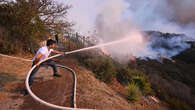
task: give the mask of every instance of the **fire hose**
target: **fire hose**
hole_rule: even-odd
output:
[[[38,97],[32,92],[30,87],[29,86],[29,78],[31,74],[31,73],[36,67],[36,65],[34,65],[28,73],[26,79],[25,83],[26,87],[27,90],[31,97],[36,101],[42,104],[55,109],[68,110],[94,110],[92,109],[84,109],[76,108],[76,74],[72,69],[62,65],[56,65],[62,67],[68,70],[73,73],[74,79],[74,91],[73,98],[74,108],[67,107],[55,105],[47,102],[43,100]],[[40,65],[42,62],[43,62],[53,58],[61,56],[61,54],[56,54],[58,55],[55,55],[51,57],[45,59],[39,62]],[[69,54],[71,53],[67,53],[65,54]]]

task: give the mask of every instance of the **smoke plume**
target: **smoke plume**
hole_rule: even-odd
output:
[[[142,29],[149,30],[155,30],[163,32],[176,33],[182,33],[188,35],[189,37],[194,39],[195,31],[192,29],[195,28],[195,15],[193,12],[193,11],[195,8],[195,1],[193,0],[182,0],[184,1],[173,0],[128,0],[129,7],[129,13],[133,22],[137,25]]]
[[[113,45],[108,47],[104,47],[104,51],[110,54],[114,57],[127,60],[127,56],[132,56],[144,58],[145,57],[156,58],[158,53],[169,58],[179,53],[190,46],[184,42],[187,40],[195,40],[195,13],[192,12],[195,10],[195,0],[92,0],[82,0],[82,2],[79,0],[66,0],[73,4],[73,8],[70,14],[72,20],[76,20],[77,26],[82,33],[88,33],[89,29],[94,30],[98,33],[98,37],[101,39],[101,43],[104,43],[122,39],[128,37],[130,40],[117,45]],[[182,35],[170,35],[171,37],[166,38],[160,37],[164,34],[157,32],[157,31],[165,33],[176,33]],[[145,34],[142,32],[146,30],[155,31],[155,32],[151,34]]]
[[[163,33],[155,34],[159,32],[154,32],[151,34],[142,34],[144,33],[139,31],[144,30],[151,30],[164,32],[175,33],[184,33],[190,36],[194,35],[192,30],[193,25],[193,19],[188,19],[190,15],[186,15],[186,20],[185,22],[176,16],[181,16],[178,11],[181,7],[176,7],[174,1],[175,0],[169,1],[149,0],[145,1],[141,0],[127,0],[129,1],[121,0],[107,0],[102,7],[102,8],[96,19],[96,29],[100,38],[102,42],[100,43],[104,43],[122,39],[127,37],[129,38],[128,42],[123,42],[117,45],[114,45],[104,48],[110,55],[118,59],[123,60],[128,60],[127,57],[133,56],[142,58],[146,57],[155,58],[159,57],[156,55],[160,54],[169,58],[190,47],[184,41],[188,38],[182,34],[180,35],[170,35],[170,38],[163,38]]]

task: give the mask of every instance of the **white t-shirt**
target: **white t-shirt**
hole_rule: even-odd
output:
[[[48,47],[46,46],[44,46],[40,48],[37,52],[34,58],[33,57],[33,61],[34,61],[39,53],[43,54],[43,55],[40,59],[40,61],[45,59],[48,58],[48,57],[53,50],[54,49],[48,49]]]

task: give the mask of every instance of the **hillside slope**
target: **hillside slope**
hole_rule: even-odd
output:
[[[142,100],[135,103],[128,103],[124,96],[120,94],[120,90],[116,91],[117,86],[121,86],[117,82],[109,85],[104,84],[106,83],[101,82],[95,78],[93,73],[85,68],[80,66],[78,62],[72,59],[68,58],[59,58],[55,60],[59,63],[68,66],[75,70],[77,74],[77,108],[93,108],[105,110],[164,110],[169,110],[164,104],[160,102],[158,103],[152,100],[148,97],[142,97]],[[27,73],[31,66],[31,62],[26,62],[8,58],[0,56],[0,68],[1,66],[0,73],[1,73],[0,78],[0,107],[7,110],[33,110],[38,109],[49,110],[53,110],[50,108],[48,108],[35,102],[29,95],[24,96],[23,94],[24,84],[24,80]],[[61,78],[53,78],[51,68],[42,67],[39,72],[36,76],[36,80],[32,88],[32,89],[35,94],[43,99],[52,103],[60,105],[71,106],[71,101],[72,93],[71,95],[72,85],[72,78],[71,73],[59,68],[60,73],[64,76]]]

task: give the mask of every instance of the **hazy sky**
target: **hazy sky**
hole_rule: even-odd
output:
[[[102,6],[103,0],[81,0],[83,1],[79,0],[60,0],[61,2],[72,5],[72,7],[69,11],[68,14],[68,18],[69,20],[75,22],[73,23],[77,23],[76,24],[74,28],[78,31],[82,32],[83,34],[87,34],[89,30],[90,32],[93,27],[94,27],[94,23],[98,12],[99,11],[101,6]]]
[[[122,3],[117,5],[124,5],[124,3],[127,7],[122,11],[124,11],[121,17],[130,17],[127,19],[131,19],[132,23],[133,23],[139,27],[139,28],[147,30],[157,30],[165,32],[179,32],[185,30],[185,32],[191,30],[195,27],[195,13],[193,12],[195,9],[195,0],[58,0],[66,4],[70,4],[73,6],[69,11],[68,19],[76,23],[76,24],[74,28],[84,34],[86,34],[94,29],[97,16],[102,13],[102,10],[106,10],[104,6],[107,3],[120,2]],[[112,12],[115,13],[115,11]]]
[[[132,55],[138,57],[150,56],[155,57],[157,52],[168,57],[178,54],[181,50],[171,50],[171,51],[161,48],[157,51],[153,50],[149,44],[152,42],[146,40],[139,31],[148,30],[152,30],[164,32],[175,33],[183,33],[190,37],[185,37],[185,39],[190,38],[195,38],[195,12],[194,14],[195,6],[195,0],[59,0],[63,3],[68,4],[73,6],[68,13],[68,19],[76,24],[74,27],[74,29],[82,34],[87,35],[89,31],[96,30],[98,38],[103,41],[100,43],[110,42],[115,40],[122,39],[127,37],[129,39],[128,42],[124,42],[119,45],[113,45],[110,47],[106,47],[107,52],[113,56],[123,58],[121,55]],[[182,47],[182,49],[186,49],[188,47],[183,44],[181,40],[177,39],[173,39],[165,42],[168,44],[176,44]]]

